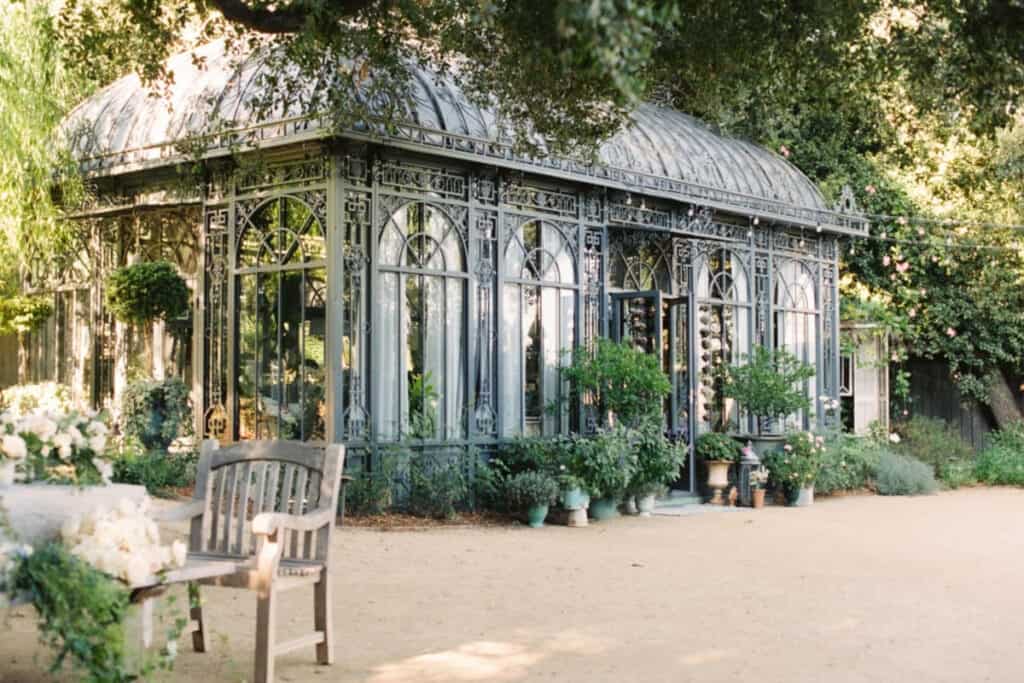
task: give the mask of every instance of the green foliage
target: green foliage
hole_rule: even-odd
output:
[[[455,517],[459,508],[467,504],[471,488],[460,457],[435,457],[421,453],[414,453],[409,456],[408,465],[408,488],[406,496],[406,506],[409,513],[418,516],[440,519],[451,519]]]
[[[793,414],[799,410],[810,408],[810,403],[803,388],[804,382],[814,376],[815,371],[813,367],[801,361],[784,349],[770,350],[762,346],[756,346],[753,353],[747,356],[744,364],[724,366],[723,370],[724,378],[722,392],[725,397],[737,400],[744,409],[761,418],[774,418]]]
[[[576,396],[590,396],[600,407],[602,414],[612,413],[623,425],[635,426],[648,417],[661,414],[662,402],[671,390],[671,386],[655,355],[645,353],[628,343],[618,343],[600,337],[593,352],[579,346],[573,354],[572,363],[563,369],[563,376],[570,382]]]
[[[704,461],[717,461],[726,460],[732,462],[738,461],[740,454],[740,446],[731,436],[718,432],[707,432],[699,437],[695,446],[696,455]]]
[[[978,456],[975,468],[975,473],[978,480],[987,484],[996,485],[1024,486],[1024,423],[1017,422],[997,432],[990,434],[988,444]]]
[[[176,377],[163,380],[140,380],[129,384],[124,393],[122,401],[122,421],[125,436],[136,439],[148,450],[166,451],[176,437],[191,434],[192,418],[188,387]]]
[[[116,683],[132,680],[124,671],[124,633],[121,625],[129,607],[129,591],[125,585],[71,555],[60,544],[51,544],[39,550],[20,562],[14,576],[14,589],[27,594],[39,615],[39,628],[43,641],[57,652],[50,672],[57,672],[68,657],[75,669],[90,683]]]
[[[879,462],[883,453],[887,450],[883,444],[873,438],[856,436],[846,433],[840,433],[828,440],[825,448],[821,455],[821,466],[814,480],[815,494],[824,495],[872,487]]]
[[[631,448],[629,431],[621,427],[603,430],[591,436],[572,436],[572,472],[584,483],[584,488],[593,499],[608,498],[615,498],[625,493],[636,466],[637,457]]]
[[[179,490],[194,485],[198,458],[196,453],[171,453],[164,451],[139,452],[133,449],[124,449],[113,461],[113,481],[119,483],[143,485],[151,495],[159,497],[173,497]]]
[[[115,270],[106,278],[105,302],[110,311],[117,319],[127,323],[145,323],[160,319],[168,321],[183,317],[188,314],[191,295],[187,285],[173,264],[167,261],[157,260],[124,266]]]
[[[0,298],[0,334],[23,334],[33,331],[48,319],[54,310],[48,297],[40,296],[26,296],[14,295]]]
[[[554,478],[544,472],[536,471],[528,471],[511,476],[505,483],[505,490],[510,509],[523,510],[536,505],[548,505],[554,502],[559,490],[558,484]]]
[[[910,420],[894,425],[894,430],[901,438],[895,449],[898,453],[912,457],[931,466],[936,477],[944,481],[948,480],[953,487],[958,486],[964,475],[964,470],[969,468],[974,459],[974,450],[961,436],[958,429],[940,419],[914,415]]]
[[[815,481],[821,468],[825,450],[823,437],[813,435],[807,432],[793,432],[787,434],[782,449],[766,453],[762,459],[769,470],[773,481],[787,491],[791,491],[812,485]]]
[[[681,467],[686,458],[687,452],[686,445],[680,441],[676,442],[670,441],[663,432],[660,421],[649,420],[631,432],[631,442],[636,454],[636,466],[629,481],[628,492],[640,496],[659,492],[679,477]]]
[[[881,455],[875,478],[877,491],[880,495],[917,495],[934,493],[938,487],[932,468],[927,464],[908,456],[887,452]]]
[[[356,473],[351,481],[346,484],[345,497],[346,514],[359,515],[375,515],[384,513],[392,504],[394,482],[396,471],[396,460],[393,454],[386,452],[377,460],[377,467],[371,471],[365,471]]]

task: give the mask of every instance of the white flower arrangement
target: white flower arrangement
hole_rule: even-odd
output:
[[[98,569],[131,585],[140,585],[163,570],[184,565],[186,557],[186,545],[180,540],[169,545],[161,545],[157,525],[148,515],[148,499],[138,504],[124,498],[116,507],[74,517],[65,522],[61,530],[62,540],[68,551]]]
[[[11,410],[0,414],[0,468],[8,472],[13,468],[22,481],[30,481],[36,478],[67,480],[73,483],[109,483],[113,473],[113,467],[106,454],[108,427],[96,413],[56,412],[38,409],[25,415]]]
[[[60,414],[70,411],[72,407],[70,387],[53,382],[45,382],[36,384],[16,385],[3,390],[0,399],[0,406],[16,418],[32,413],[41,412]]]

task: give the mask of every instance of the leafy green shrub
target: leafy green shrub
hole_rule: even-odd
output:
[[[947,489],[957,489],[963,486],[970,486],[978,483],[978,478],[976,474],[976,467],[974,462],[965,460],[963,461],[955,461],[947,464],[942,470],[940,481]]]
[[[139,380],[128,385],[122,400],[122,423],[125,436],[137,439],[146,449],[165,451],[177,437],[191,433],[191,411],[188,388],[180,379],[171,378],[163,380]]]
[[[438,519],[450,519],[455,517],[460,506],[466,504],[470,488],[459,457],[437,458],[419,453],[410,456],[408,476],[408,494],[406,498],[407,509],[410,514]]]
[[[555,479],[546,473],[536,471],[532,472],[524,472],[511,476],[504,485],[510,509],[524,510],[535,505],[548,505],[554,502],[558,493],[558,485]]]
[[[19,336],[32,331],[41,326],[53,313],[53,306],[49,297],[41,295],[14,295],[12,296],[0,296],[0,334],[15,334]]]
[[[192,486],[195,482],[196,468],[198,458],[195,453],[169,453],[165,451],[139,452],[131,449],[127,449],[114,460],[112,481],[119,483],[143,485],[151,495],[166,497],[174,494],[175,490]]]
[[[800,431],[787,434],[782,449],[770,452],[764,456],[763,460],[770,472],[772,480],[790,494],[802,488],[813,484],[820,470],[825,449],[823,437]]]
[[[576,396],[588,395],[596,401],[603,414],[612,413],[622,425],[635,426],[646,417],[656,415],[660,417],[662,403],[671,391],[671,385],[661,368],[657,356],[640,351],[628,343],[621,343],[599,338],[593,352],[580,346],[574,352],[571,364],[562,370],[563,377],[569,381]]]
[[[931,466],[936,477],[945,480],[955,481],[953,474],[947,475],[947,471],[951,469],[962,471],[964,463],[973,463],[974,452],[970,444],[963,440],[958,430],[943,420],[921,416],[916,416],[909,420],[895,425],[894,430],[900,437],[895,449],[898,453],[912,457]]]
[[[887,449],[876,440],[866,437],[859,437],[845,433],[840,433],[826,443],[826,449],[822,452],[821,466],[814,481],[815,494],[826,495],[838,492],[868,488],[873,486],[874,479],[881,456]]]
[[[735,399],[745,409],[755,416],[763,418],[774,418],[793,414],[802,409],[810,408],[810,402],[802,389],[804,382],[814,376],[815,369],[783,349],[771,350],[761,346],[756,346],[753,353],[748,355],[743,364],[723,366],[724,380],[721,387],[723,397]]]
[[[731,462],[737,461],[740,456],[739,444],[731,437],[723,433],[717,432],[708,432],[698,437],[695,447],[696,455],[705,461],[716,461],[727,460]]]
[[[190,292],[185,281],[178,273],[174,265],[167,261],[158,260],[125,266],[115,270],[107,277],[105,299],[107,307],[117,319],[127,323],[142,323],[160,319],[167,321],[185,316],[189,310]]]
[[[359,515],[371,515],[382,514],[390,507],[393,499],[392,492],[394,484],[395,468],[395,457],[391,454],[385,452],[379,460],[377,468],[372,471],[360,472],[354,475],[352,480],[346,484],[345,497],[346,514]]]
[[[914,495],[934,493],[938,487],[932,467],[913,457],[886,452],[881,455],[875,478],[878,493],[882,495]]]
[[[58,672],[68,657],[74,669],[84,674],[84,680],[93,682],[126,681],[124,632],[121,625],[129,608],[129,591],[126,586],[72,555],[59,544],[54,543],[42,548],[21,561],[14,575],[14,589],[26,593],[39,614],[41,638],[57,653],[50,672]]]
[[[686,458],[686,446],[681,442],[672,442],[664,435],[660,421],[650,420],[632,432],[632,445],[636,455],[636,466],[629,481],[628,490],[630,494],[641,496],[653,494],[662,490],[679,476],[680,468]]]
[[[572,471],[583,483],[585,489],[593,499],[607,498],[615,498],[622,495],[626,490],[633,472],[636,467],[636,455],[630,447],[628,430],[620,427],[604,430],[590,436],[572,436]]]
[[[987,484],[998,485],[1024,486],[1024,423],[1018,422],[989,436],[989,444],[978,456],[975,468],[977,479]]]

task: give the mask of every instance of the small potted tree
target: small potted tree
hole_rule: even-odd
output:
[[[618,503],[626,491],[636,464],[636,455],[630,447],[627,430],[618,427],[601,431],[594,435],[585,437],[579,436],[573,438],[573,450],[572,469],[582,481],[591,498],[588,510],[591,519],[598,521],[616,516]]]
[[[508,479],[505,485],[506,494],[510,508],[525,513],[529,527],[536,528],[542,527],[549,510],[549,506],[556,500],[558,493],[558,485],[555,479],[546,473],[538,471],[527,471],[514,475]]]
[[[757,346],[752,354],[747,356],[744,364],[723,366],[722,396],[738,402],[741,407],[757,419],[753,432],[749,435],[760,455],[777,446],[780,437],[767,434],[771,421],[791,415],[801,410],[810,410],[811,403],[805,392],[805,382],[815,375],[815,369],[784,350],[770,350],[762,346]]]
[[[630,479],[627,494],[635,497],[637,513],[643,516],[650,516],[654,508],[656,496],[664,492],[668,484],[678,477],[680,468],[685,459],[686,451],[684,444],[671,442],[663,433],[660,422],[653,420],[648,420],[633,433],[633,445],[637,458],[636,467]]]
[[[706,465],[708,472],[707,486],[714,492],[710,503],[717,505],[723,504],[722,491],[728,484],[728,474],[730,466],[736,461],[739,455],[739,447],[735,440],[726,434],[718,432],[708,432],[699,437],[696,443],[696,454]]]
[[[781,488],[785,495],[787,503],[792,506],[808,506],[814,503],[814,482],[821,467],[822,458],[825,449],[823,437],[814,435],[809,432],[791,432],[786,436],[782,449],[766,454],[765,459],[772,481]]]

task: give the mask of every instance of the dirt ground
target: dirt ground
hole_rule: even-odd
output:
[[[312,648],[278,658],[278,681],[460,682],[469,681],[754,681],[763,682],[878,681],[1018,682],[1024,680],[1024,490],[975,489],[916,498],[850,497],[821,501],[806,509],[772,508],[681,517],[624,518],[583,528],[465,527],[390,532],[346,526],[337,536],[337,567],[333,573],[338,660],[332,668],[315,666]],[[214,635],[212,653],[194,654],[183,643],[173,681],[244,681],[250,676],[255,607],[254,594],[230,589],[206,589],[207,615]],[[24,610],[10,619],[0,640],[0,681],[24,683],[49,680],[36,672],[45,654],[37,644],[32,614]],[[300,634],[311,621],[311,595],[287,593],[279,615],[282,634]]]

